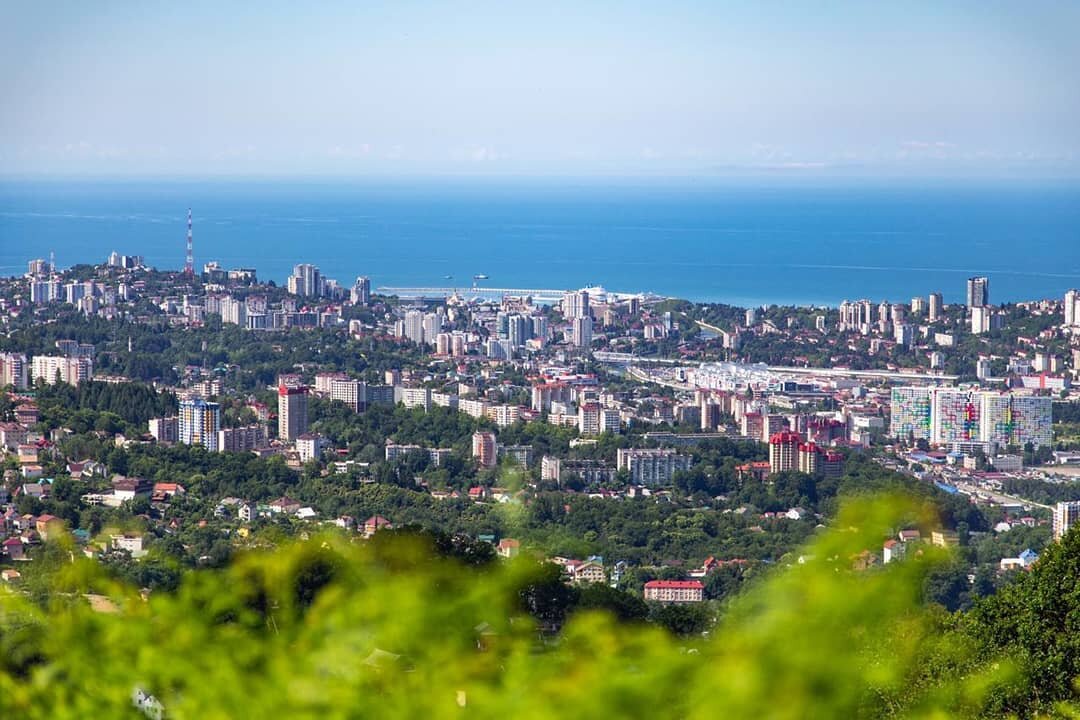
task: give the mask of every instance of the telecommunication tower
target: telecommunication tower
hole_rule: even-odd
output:
[[[192,227],[192,215],[190,207],[188,211],[187,222],[186,253],[186,260],[184,272],[189,278],[193,277],[194,272],[193,263]]]

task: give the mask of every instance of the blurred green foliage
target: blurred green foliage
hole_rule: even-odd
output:
[[[858,499],[843,507],[831,529],[813,538],[797,561],[751,583],[713,619],[714,605],[660,609],[681,637],[647,621],[651,608],[611,588],[568,588],[550,566],[522,556],[507,564],[475,558],[477,551],[428,534],[388,533],[364,544],[329,535],[237,556],[224,568],[186,571],[177,589],[144,598],[132,587],[112,580],[100,564],[74,556],[56,566],[51,592],[45,597],[0,590],[0,718],[137,718],[131,692],[141,687],[162,702],[168,718],[581,717],[940,718],[1068,710],[1054,702],[1071,696],[1071,681],[1080,668],[1075,618],[1080,617],[1080,535],[1053,547],[1031,573],[966,615],[951,615],[922,597],[931,572],[951,559],[945,551],[926,546],[900,562],[866,568],[866,553],[907,522],[932,523],[930,504],[897,496]]]

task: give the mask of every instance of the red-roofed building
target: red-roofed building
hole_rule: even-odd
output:
[[[282,497],[271,502],[269,506],[271,513],[289,514],[293,514],[301,508],[301,503],[287,496]]]
[[[393,529],[392,522],[381,516],[377,515],[369,518],[364,522],[363,531],[363,536],[368,539],[375,534],[378,530],[385,529]]]
[[[704,585],[699,580],[653,580],[644,585],[644,596],[645,600],[667,603],[679,603],[702,602]]]
[[[520,543],[517,539],[505,538],[501,539],[497,547],[497,552],[501,557],[508,558],[516,557],[520,550]]]
[[[56,532],[63,529],[64,521],[50,514],[43,514],[37,517],[35,524],[35,528],[43,541],[48,540],[51,533],[55,535]]]
[[[769,457],[770,469],[773,474],[798,469],[798,449],[802,439],[799,433],[791,431],[783,431],[771,435],[769,442]]]
[[[825,452],[821,464],[822,471],[825,477],[833,478],[839,477],[843,474],[844,460],[843,454],[831,450]]]
[[[770,473],[770,463],[767,461],[757,461],[736,466],[736,471],[740,480],[744,480],[751,479],[759,481],[764,481]]]
[[[887,539],[883,545],[883,563],[887,564],[896,560],[900,559],[903,555],[906,545],[895,539]]]
[[[808,442],[799,444],[798,455],[798,468],[800,472],[813,475],[817,474],[821,468],[822,453],[816,443],[812,442]]]
[[[177,483],[154,483],[151,499],[154,502],[164,502],[175,495],[181,495],[186,492],[185,488],[181,485]]]
[[[1,544],[3,554],[13,560],[22,560],[24,557],[24,548],[22,540],[18,538],[10,538]]]

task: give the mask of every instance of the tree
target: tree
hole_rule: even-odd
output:
[[[639,595],[598,583],[583,585],[579,591],[576,610],[603,610],[609,612],[620,621],[627,622],[638,622],[646,620],[649,615],[649,608],[647,604]]]
[[[997,593],[978,602],[971,613],[962,620],[961,628],[981,646],[983,660],[991,662],[1002,656],[1020,664],[1018,682],[996,694],[997,711],[1003,714],[1013,712],[1025,715],[1051,710],[1056,701],[1074,697],[1074,681],[1080,674],[1080,639],[1074,629],[1080,626],[1080,531],[1073,529],[1060,541],[1048,547],[1030,571]]]
[[[684,636],[698,635],[708,629],[711,623],[711,617],[707,605],[703,603],[674,603],[665,605],[651,604],[649,618],[675,635]]]
[[[539,621],[543,627],[549,630],[557,630],[563,623],[568,613],[577,601],[577,590],[563,582],[561,567],[550,563],[542,563],[521,587],[518,593],[521,608]]]

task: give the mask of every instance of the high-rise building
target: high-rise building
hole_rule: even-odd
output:
[[[904,323],[894,324],[894,339],[897,344],[909,349],[913,346],[915,338],[915,329],[912,325]]]
[[[589,293],[584,290],[573,292],[567,292],[563,297],[563,315],[569,319],[586,317],[590,317],[590,300]]]
[[[525,342],[531,338],[532,325],[528,317],[518,314],[512,314],[507,319],[507,338],[513,347],[519,348],[525,345]]]
[[[1055,506],[1053,514],[1053,536],[1054,540],[1060,540],[1069,530],[1074,525],[1080,520],[1080,502],[1076,501],[1060,502]]]
[[[370,281],[368,277],[364,276],[358,276],[350,292],[350,298],[353,304],[366,305],[370,302]]]
[[[10,386],[17,390],[26,389],[28,385],[29,367],[26,356],[19,353],[0,353],[0,387]]]
[[[535,315],[530,317],[531,329],[531,337],[538,340],[543,344],[548,340],[549,331],[547,318],[541,315]]]
[[[950,445],[958,443],[990,443],[1002,447],[1013,445],[1022,447],[1030,443],[1036,447],[1050,444],[1052,439],[1051,421],[1052,398],[986,391],[976,392],[950,388],[897,387],[892,389],[890,435],[899,439],[924,439],[938,445]]]
[[[930,322],[936,322],[941,316],[943,309],[943,297],[941,293],[931,293],[929,297],[928,310],[928,318]]]
[[[976,393],[962,390],[937,388],[932,393],[933,411],[931,440],[937,444],[947,444],[955,442],[980,440],[980,424],[981,404]]]
[[[365,410],[367,405],[366,388],[366,383],[360,380],[345,378],[333,378],[329,384],[329,397],[333,400],[337,400],[343,402],[356,412],[361,412]]]
[[[621,429],[621,415],[617,410],[604,408],[600,411],[600,431],[614,434],[618,434]]]
[[[974,306],[970,308],[970,316],[971,330],[972,334],[980,334],[988,332],[992,329],[993,312],[991,307],[986,306]]]
[[[417,310],[410,310],[405,313],[404,322],[404,337],[414,343],[420,345],[425,342],[424,325],[424,313]]]
[[[246,306],[244,301],[236,299],[230,296],[227,296],[220,299],[220,310],[223,323],[240,325],[243,329],[247,326],[246,315],[247,317]]]
[[[811,442],[801,443],[798,447],[798,471],[804,473],[814,475],[818,474],[821,469],[822,452],[815,443]]]
[[[28,270],[27,275],[30,277],[42,277],[51,273],[51,267],[48,261],[44,259],[33,259],[28,262]]]
[[[422,342],[426,344],[434,344],[436,336],[442,330],[444,323],[445,315],[440,312],[424,314],[422,323],[423,331],[423,338]]]
[[[854,302],[842,301],[840,308],[840,317],[838,327],[839,331],[855,331],[868,335],[871,326],[873,307],[869,300],[864,299]]]
[[[297,296],[318,297],[324,295],[324,282],[318,267],[310,264],[299,264],[294,267],[293,273],[288,279],[288,292]]]
[[[572,321],[572,342],[574,346],[581,348],[589,348],[592,343],[593,327],[592,318],[589,316],[575,317]]]
[[[183,400],[179,403],[178,424],[178,442],[189,445],[201,445],[210,451],[217,451],[219,439],[218,434],[220,427],[220,406],[216,403],[209,402],[197,397]]]
[[[823,454],[821,462],[821,471],[825,478],[838,478],[843,474],[844,460],[844,456],[840,452],[833,450],[826,450]]]
[[[589,436],[599,435],[601,432],[600,404],[593,402],[579,404],[578,412],[578,427],[580,435]]]
[[[1080,327],[1080,290],[1072,289],[1065,293],[1064,300],[1064,324],[1068,327]]]
[[[891,391],[890,431],[893,436],[902,440],[915,439],[929,440],[931,436],[932,414],[931,395],[928,388],[920,387],[894,387]]]
[[[307,431],[308,424],[307,401],[307,389],[303,387],[291,387],[279,383],[278,394],[278,434],[280,439],[284,441],[293,441]]]
[[[30,301],[33,304],[41,304],[54,301],[60,299],[62,287],[58,280],[53,278],[46,281],[37,281],[33,280],[29,281]]]
[[[478,459],[479,465],[483,468],[489,468],[494,467],[497,463],[497,448],[496,437],[494,433],[485,431],[473,433],[472,440],[472,456]]]
[[[61,382],[74,385],[91,380],[93,375],[93,362],[91,358],[85,357],[33,356],[31,367],[31,376],[34,383],[40,378],[47,384],[55,384],[58,376]]]
[[[926,310],[926,299],[921,296],[912,297],[910,309],[913,316],[921,316]]]
[[[157,443],[168,444],[179,442],[179,419],[176,415],[171,417],[153,418],[148,421],[148,426],[149,432],[154,438]]]
[[[989,280],[986,276],[970,277],[967,281],[966,303],[969,308],[982,307],[989,305]]]
[[[691,458],[672,449],[641,449],[619,448],[617,452],[617,469],[629,472],[631,483],[651,486],[669,484],[676,472],[690,470]]]
[[[218,431],[218,452],[250,452],[267,446],[266,428],[261,422],[251,425],[234,428],[224,428]]]
[[[1030,443],[1036,447],[1051,445],[1052,439],[1052,398],[1047,397],[988,392],[981,393],[980,440],[993,443],[1000,447],[1017,446],[1022,447]]]
[[[769,454],[770,472],[773,474],[798,469],[798,449],[802,439],[798,432],[784,431],[774,434],[769,441]]]

